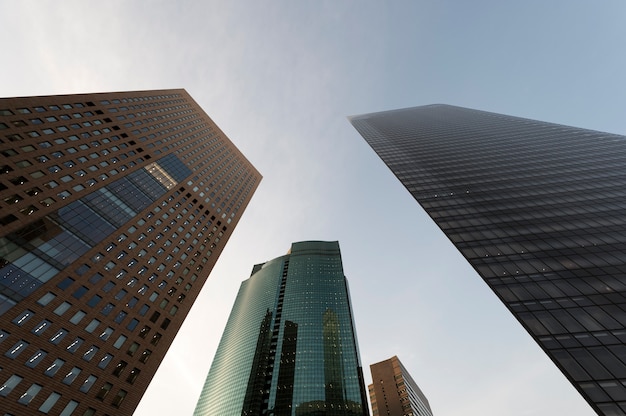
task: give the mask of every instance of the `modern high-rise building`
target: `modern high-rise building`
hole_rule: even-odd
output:
[[[184,89],[173,90],[125,92],[0,99],[0,408],[5,415],[45,414],[64,415],[128,415],[132,414],[259,183],[261,176]]]
[[[447,105],[429,105],[350,117],[350,121],[489,286],[595,410],[600,415],[626,415],[626,137],[622,136]]]
[[[344,275],[338,242],[308,241],[293,243],[288,254],[253,267],[251,277],[242,283],[194,413],[197,416],[271,415],[280,416],[352,416],[369,414],[347,282]]]
[[[372,379],[372,383],[368,386],[372,410],[372,416],[432,416],[432,411],[428,401],[409,373],[400,361],[396,355],[392,358],[370,365]]]

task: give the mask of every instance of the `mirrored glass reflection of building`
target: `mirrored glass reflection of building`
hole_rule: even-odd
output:
[[[447,105],[428,105],[350,117],[354,126],[507,307],[599,415],[626,415],[626,137],[612,134]]]
[[[338,242],[307,241],[292,244],[289,254],[255,266],[249,279],[242,283],[196,408],[194,416],[218,415],[335,416],[353,416],[369,414],[347,282],[343,272]]]

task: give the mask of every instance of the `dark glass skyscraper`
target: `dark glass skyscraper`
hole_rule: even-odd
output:
[[[261,176],[184,89],[0,99],[0,410],[7,415],[42,414],[91,416],[132,414],[259,183]]]
[[[350,117],[350,121],[496,294],[597,412],[602,415],[626,415],[626,137],[622,136],[475,110],[443,105],[430,105]]]
[[[309,241],[293,243],[289,254],[253,267],[251,277],[242,283],[197,405],[194,416],[262,415],[291,416],[344,416],[369,415],[347,283],[343,271],[338,242]]]

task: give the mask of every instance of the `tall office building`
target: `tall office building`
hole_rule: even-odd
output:
[[[396,355],[389,359],[370,365],[372,380],[372,384],[368,386],[373,416],[432,416],[432,411],[427,399],[406,369]]]
[[[351,117],[354,126],[518,320],[596,411],[600,415],[626,415],[626,168],[626,137],[594,131],[446,105],[429,105]]]
[[[347,283],[343,270],[338,242],[309,241],[293,243],[289,254],[253,267],[251,277],[242,283],[197,405],[194,416],[268,415],[283,416],[344,416],[369,415]]]
[[[0,99],[0,408],[5,415],[43,414],[68,415],[128,415],[132,414],[261,179],[260,175],[186,92],[181,90],[168,90]]]

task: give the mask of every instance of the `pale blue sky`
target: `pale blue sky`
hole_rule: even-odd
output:
[[[446,103],[622,134],[626,133],[626,4],[622,1],[388,1],[106,1],[0,0],[0,32],[3,36],[0,96],[18,96],[184,87],[265,176],[263,181],[138,409],[136,416],[192,413],[240,283],[249,276],[252,265],[284,254],[293,241],[312,239],[339,240],[350,285],[366,380],[371,380],[368,365],[397,354],[424,391],[436,416],[542,416],[548,414],[591,416],[593,412],[456,251],[346,120],[348,115],[433,103]]]

